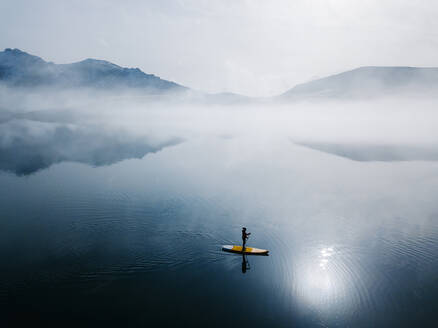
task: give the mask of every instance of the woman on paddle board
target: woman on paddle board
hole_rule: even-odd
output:
[[[242,242],[243,240],[242,252],[246,251],[245,250],[245,248],[246,240],[250,237],[248,236],[252,234],[248,232],[247,234],[246,229],[246,227],[243,227],[242,230]]]

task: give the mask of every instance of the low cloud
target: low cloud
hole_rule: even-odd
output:
[[[214,138],[226,140],[242,137],[253,142],[253,147],[273,147],[272,143],[287,141],[318,151],[358,161],[438,161],[438,133],[436,129],[438,118],[435,99],[401,98],[394,97],[371,101],[296,102],[286,104],[280,104],[267,101],[238,102],[218,102],[216,98],[199,100],[175,98],[168,99],[154,98],[136,93],[126,93],[119,95],[103,92],[96,94],[88,90],[51,93],[39,91],[28,92],[0,88],[0,170],[22,175],[30,174],[64,161],[72,161],[84,163],[94,166],[107,165],[129,158],[139,158],[185,140],[192,141]],[[285,152],[294,150],[285,147]]]

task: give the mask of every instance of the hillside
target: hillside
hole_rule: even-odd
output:
[[[298,85],[276,98],[281,100],[285,100],[338,98],[349,99],[376,97],[388,95],[401,94],[430,94],[438,91],[438,68],[396,67],[362,67],[353,70],[319,79],[306,83]]]
[[[171,91],[182,91],[187,90],[187,88],[173,82],[164,80],[152,74],[147,74],[136,68],[125,68],[103,60],[89,59],[70,64],[56,64],[45,61],[39,57],[31,55],[18,49],[5,49],[0,55],[0,81],[11,87],[32,87],[83,88],[116,89],[138,89],[150,93],[161,93]]]

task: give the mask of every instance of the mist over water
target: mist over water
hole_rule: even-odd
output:
[[[0,210],[0,260],[4,269],[0,275],[1,323],[10,324],[36,319],[59,323],[63,321],[118,325],[143,325],[234,326],[239,323],[254,327],[310,327],[435,326],[437,309],[438,237],[437,172],[438,118],[435,99],[387,98],[376,101],[344,101],[276,103],[270,101],[224,105],[205,101],[167,100],[130,94],[112,95],[67,92],[49,96],[39,93],[24,96],[2,90],[0,109]],[[269,257],[248,257],[250,269],[242,273],[242,256],[222,253],[220,245],[240,243],[240,230],[244,225],[252,234],[247,245],[271,250]]]

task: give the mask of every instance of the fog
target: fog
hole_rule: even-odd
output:
[[[201,98],[188,94],[179,97],[151,96],[128,92],[115,94],[89,90],[31,91],[2,88],[0,102],[0,169],[21,174],[28,174],[64,161],[77,161],[94,165],[110,164],[128,158],[141,158],[150,152],[155,152],[169,145],[206,138],[246,138],[251,141],[250,147],[256,148],[265,143],[271,144],[288,142],[282,153],[294,152],[294,144],[353,160],[364,161],[434,161],[438,159],[438,117],[435,98],[394,97],[368,101],[307,101],[284,103],[265,100],[224,103],[215,98]]]
[[[293,213],[317,215],[322,201],[326,211],[351,211],[358,205],[365,214],[376,209],[368,206],[385,195],[401,206],[396,209],[391,207],[386,211],[426,213],[434,210],[433,203],[411,208],[410,202],[430,199],[430,191],[438,187],[434,178],[438,157],[438,117],[435,98],[389,97],[376,100],[344,101],[339,100],[280,103],[267,99],[225,104],[209,98],[200,99],[189,95],[178,98],[144,96],[138,93],[122,93],[116,94],[86,90],[33,91],[2,88],[0,102],[0,169],[4,174],[22,176],[40,174],[48,168],[54,169],[63,163],[76,162],[93,167],[118,165],[113,170],[136,164],[128,170],[140,175],[154,174],[162,177],[162,182],[175,192],[186,193],[188,187],[228,196],[237,195],[241,207],[250,212],[260,210],[259,205],[264,204],[275,217],[287,219]],[[171,180],[180,181],[188,177],[194,178],[188,185],[173,184]],[[301,201],[293,206],[289,203],[291,197]],[[368,199],[363,203],[357,198],[359,194]],[[145,171],[156,164],[150,173]],[[409,186],[416,194],[405,189]],[[131,185],[138,184],[129,178]]]

